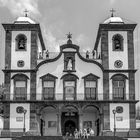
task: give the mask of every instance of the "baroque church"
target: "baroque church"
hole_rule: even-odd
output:
[[[60,46],[60,52],[56,53],[50,52],[45,45],[43,39],[40,25],[31,19],[27,15],[24,17],[20,17],[12,23],[4,23],[2,25],[5,30],[5,68],[3,68],[5,89],[0,99],[3,108],[0,120],[1,136],[14,136],[23,133],[27,133],[31,132],[33,135],[50,136],[62,136],[68,133],[73,134],[75,129],[83,129],[92,128],[97,136],[103,135],[104,136],[113,134],[115,131],[115,135],[128,132],[136,129],[135,114],[135,105],[137,101],[135,98],[135,74],[136,70],[134,64],[134,50],[133,33],[136,25],[125,21],[119,17],[112,16],[99,25],[95,45],[92,52],[80,52],[80,46],[72,43],[72,35],[68,33],[66,43]]]

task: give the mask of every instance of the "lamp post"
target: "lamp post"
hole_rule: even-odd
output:
[[[25,116],[27,112],[27,110],[25,109],[23,109],[24,119],[23,130],[24,134],[26,132],[25,121]]]
[[[114,140],[115,140],[116,127],[116,119],[115,121],[116,110],[114,108],[112,111],[114,115]]]

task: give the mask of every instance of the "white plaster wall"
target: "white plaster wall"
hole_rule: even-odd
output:
[[[84,121],[92,121],[92,128],[94,131],[96,136],[97,131],[97,127],[95,123],[95,122],[98,118],[98,114],[96,110],[97,109],[90,108],[93,110],[88,110],[83,112],[82,120],[84,124]],[[84,130],[84,125],[83,128]],[[82,125],[83,125],[83,124],[82,123]]]
[[[124,104],[122,103],[111,103],[110,106],[110,128],[113,132],[114,130],[114,115],[112,111],[114,108],[115,110],[117,106],[122,106],[123,108],[123,113],[116,113],[116,117],[123,117],[123,120],[121,121],[117,121],[116,119],[116,128],[130,128],[130,122],[129,118],[130,120],[129,111],[129,104],[125,103]]]
[[[30,100],[30,77],[30,73],[22,73],[28,76],[29,78],[28,80],[27,78],[27,100]],[[14,81],[15,80],[11,79],[10,93],[10,100],[13,100],[14,92]],[[11,73],[11,78],[15,75],[19,73]]]
[[[19,131],[23,130],[24,122],[24,121],[18,121],[20,122],[16,121],[17,116],[18,117],[24,117],[24,115],[22,112],[21,114],[16,112],[16,108],[19,106],[22,106],[25,110],[26,108],[27,112],[25,116],[25,122],[26,131],[28,131],[30,127],[29,123],[30,125],[30,104],[25,103],[27,104],[20,103],[16,104],[17,103],[13,104],[15,103],[11,104],[10,105],[10,129],[14,131],[15,128],[18,132]]]
[[[11,53],[11,68],[14,69],[30,69],[30,63],[31,47],[31,42],[30,44],[31,40],[31,31],[12,31],[12,38]],[[15,39],[18,34],[24,34],[27,38],[27,42],[26,51],[16,51],[16,44]],[[23,60],[25,63],[24,67],[18,67],[17,65],[17,61],[19,60]]]
[[[4,120],[3,117],[0,116],[0,130],[3,129]]]
[[[116,74],[116,73],[109,73],[109,92],[110,90],[109,96],[112,101],[113,88],[112,81],[111,77]],[[126,89],[125,87],[126,92],[125,90],[126,95],[126,99],[129,99],[129,83],[128,79],[126,79],[126,84],[125,82]],[[121,74],[126,75],[128,78],[128,74],[126,73],[119,73]],[[118,74],[118,73],[117,73],[117,74]]]
[[[116,60],[121,60],[123,63],[123,65],[121,69],[128,69],[128,52],[127,37],[127,32],[125,31],[109,31],[108,34],[108,40],[109,56],[109,69],[117,69],[119,68],[115,68],[114,63]],[[123,37],[124,38],[123,43],[124,43],[123,46],[123,51],[113,51],[112,38],[115,34],[121,34]]]
[[[49,112],[45,112],[42,116],[44,121],[45,121],[44,131],[44,135],[47,136],[56,136],[57,134],[57,116],[55,112],[54,111],[53,109],[52,111],[50,110]],[[48,125],[48,121],[56,121],[56,127],[50,127],[49,129]]]
[[[100,67],[95,64],[91,63],[88,63],[81,60],[76,53],[75,60],[75,66],[76,72],[72,72],[80,78],[78,79],[77,80],[77,99],[79,100],[83,100],[84,98],[84,79],[83,81],[82,77],[90,73],[92,73],[97,76],[101,78],[98,79],[98,87],[99,99],[101,99],[104,97],[101,95],[103,92],[103,73]],[[64,56],[62,55],[60,59],[54,62],[48,63],[47,63],[41,66],[37,72],[37,99],[39,100],[41,99],[42,87],[42,82],[40,78],[42,76],[48,73],[49,73],[59,78],[56,81],[56,99],[58,100],[62,100],[63,98],[63,80],[61,78],[64,74],[68,74],[65,72],[63,72],[64,68]]]

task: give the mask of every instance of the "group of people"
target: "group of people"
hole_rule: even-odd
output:
[[[94,136],[95,134],[93,129],[91,128],[86,128],[88,129],[84,128],[83,130],[81,129],[78,131],[77,127],[74,132],[74,135],[75,139],[81,138],[85,138],[83,139],[87,138],[87,140],[89,136]]]

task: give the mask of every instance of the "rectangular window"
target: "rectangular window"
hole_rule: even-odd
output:
[[[124,91],[125,84],[124,86],[124,81],[113,81],[113,95],[114,99],[124,99],[124,93],[125,89]]]
[[[17,101],[18,99],[21,100],[25,100],[27,96],[26,82],[27,81],[16,81],[15,84],[15,97]]]
[[[85,84],[85,98],[88,99],[96,99],[96,81],[86,81]]]
[[[55,86],[54,85],[54,81],[44,81],[43,84],[43,99],[47,99],[46,100],[50,99],[54,99],[54,93],[55,89],[54,91]]]
[[[65,93],[65,99],[68,100],[74,100],[75,96],[75,81],[67,81],[67,83],[66,81],[64,85]]]

